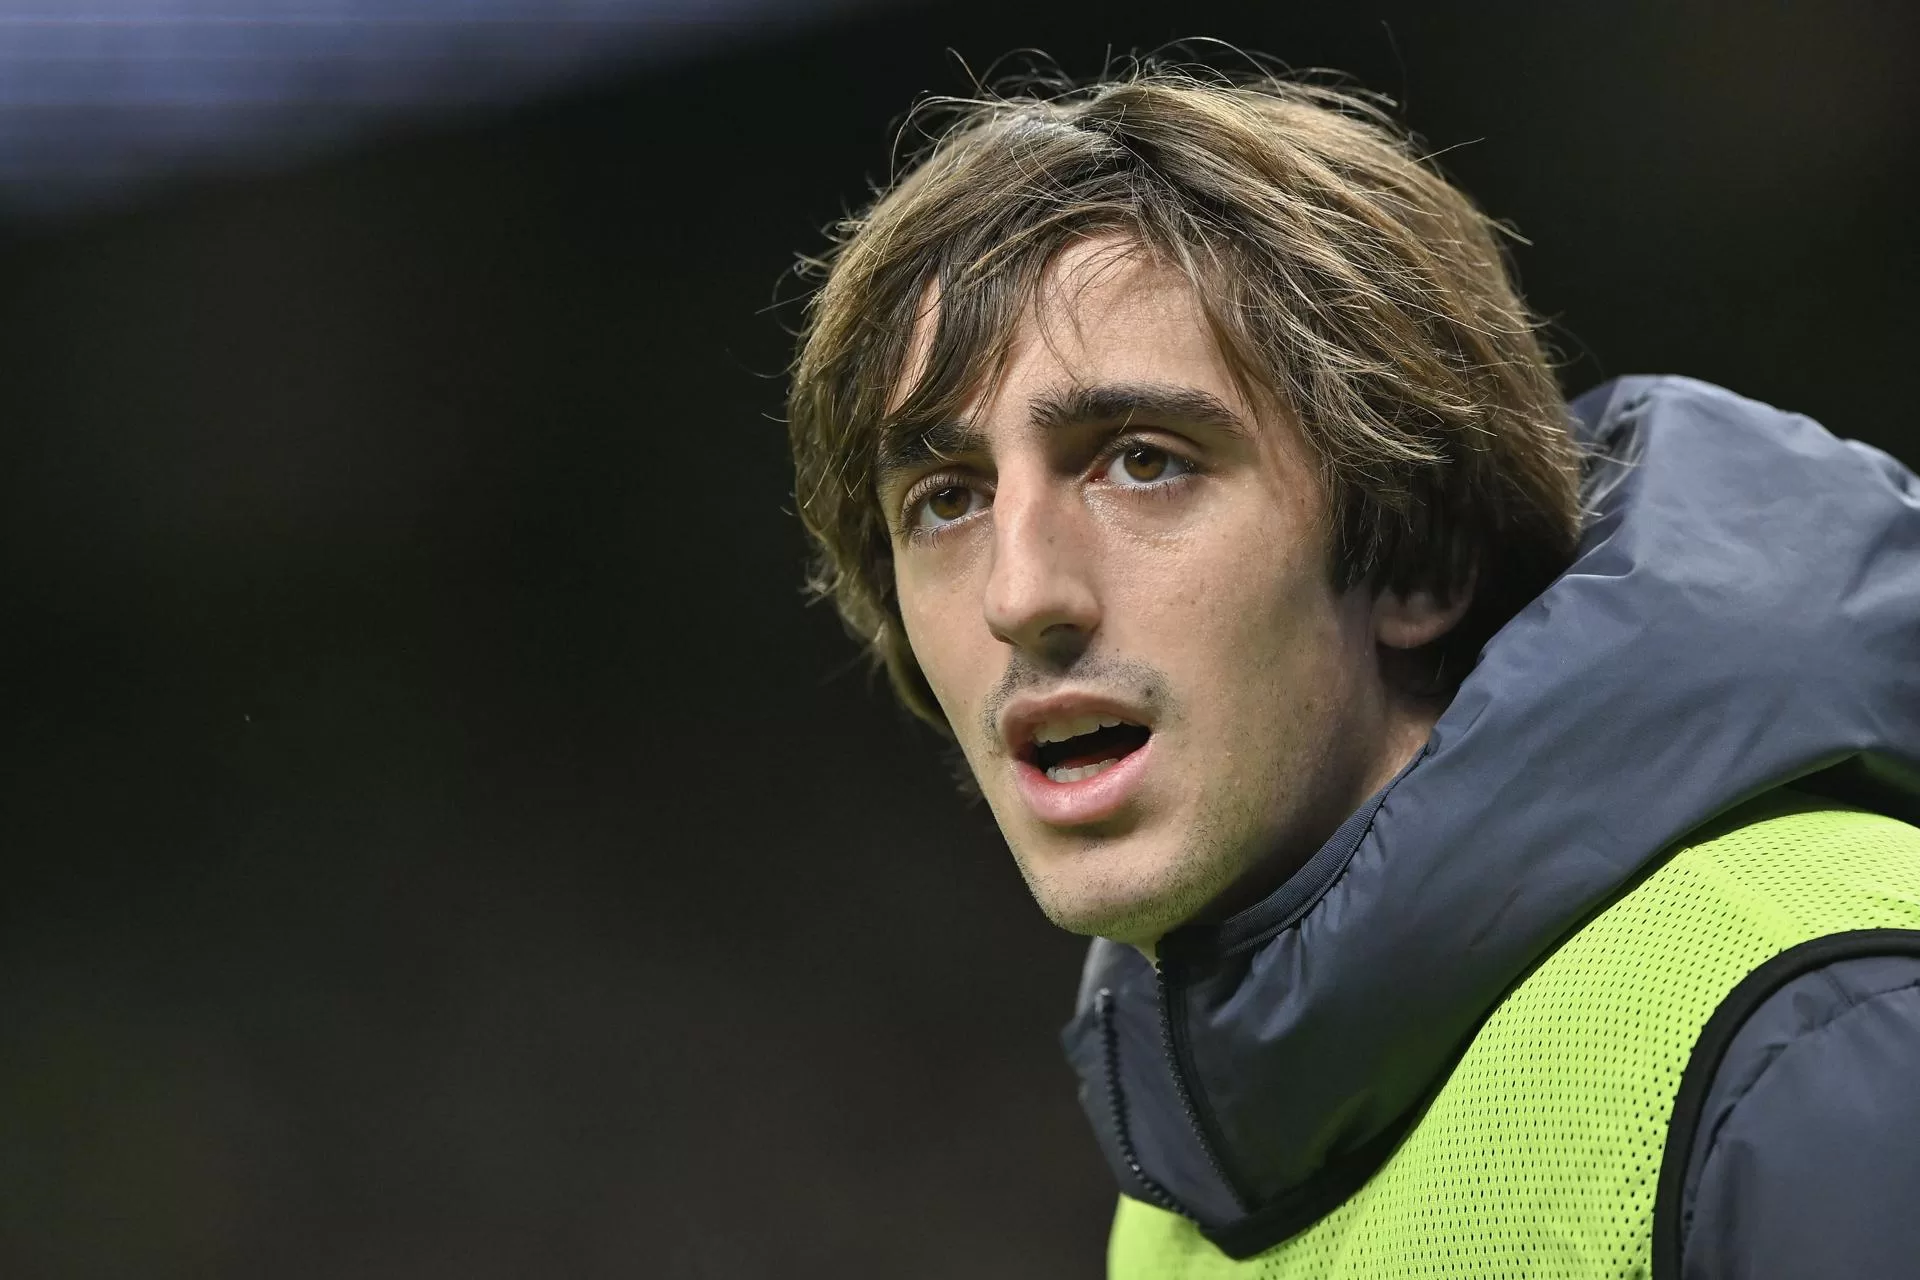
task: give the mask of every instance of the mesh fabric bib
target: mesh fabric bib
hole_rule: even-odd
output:
[[[1742,977],[1787,948],[1826,935],[1864,928],[1920,928],[1920,830],[1877,815],[1775,801],[1761,819],[1686,847],[1564,943],[1497,1007],[1407,1140],[1361,1190],[1312,1227],[1259,1256],[1237,1263],[1219,1252],[1184,1218],[1123,1196],[1112,1229],[1108,1261],[1111,1280],[1332,1280],[1431,1277],[1539,1278],[1646,1277],[1649,1273],[1655,1192],[1675,1093],[1703,1024]]]

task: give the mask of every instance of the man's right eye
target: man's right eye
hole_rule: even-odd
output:
[[[910,537],[937,535],[945,527],[975,513],[984,503],[984,496],[975,488],[958,484],[945,484],[923,493],[909,507],[907,532]]]

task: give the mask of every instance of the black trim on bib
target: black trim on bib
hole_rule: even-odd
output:
[[[1727,995],[1703,1027],[1682,1076],[1669,1123],[1655,1199],[1652,1241],[1652,1280],[1681,1280],[1684,1243],[1680,1220],[1685,1179],[1702,1112],[1714,1080],[1737,1033],[1766,1000],[1795,979],[1839,961],[1880,956],[1920,956],[1920,930],[1886,928],[1849,931],[1823,936],[1787,949],[1755,968]]]

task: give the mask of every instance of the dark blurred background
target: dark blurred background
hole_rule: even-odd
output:
[[[1533,242],[1516,251],[1528,296],[1555,321],[1570,390],[1625,371],[1683,372],[1724,383],[1920,462],[1908,377],[1915,348],[1915,22],[1906,4],[966,4],[459,6],[248,12],[121,0],[106,23],[12,5],[0,14],[0,473],[4,491],[4,765],[0,787],[0,1276],[23,1277],[1096,1277],[1112,1195],[1056,1048],[1082,949],[1034,911],[986,812],[958,799],[927,735],[896,713],[824,609],[804,609],[780,404],[798,288],[782,273],[887,168],[892,123],[921,91],[959,92],[1000,54],[1032,45],[1083,77],[1115,53],[1210,35],[1304,66],[1338,67],[1395,98],[1456,178]]]

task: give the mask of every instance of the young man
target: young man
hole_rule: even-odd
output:
[[[1089,1118],[1123,1191],[1109,1250],[1114,1276],[1896,1276],[1920,1268],[1920,832],[1898,820],[1920,808],[1920,482],[1889,458],[1755,403],[1684,379],[1628,379],[1564,403],[1484,217],[1356,100],[1283,82],[1229,85],[1152,71],[1057,98],[973,105],[842,236],[811,310],[789,400],[800,512],[820,552],[815,583],[884,664],[906,706],[957,743],[1043,912],[1094,939],[1067,1044]]]

